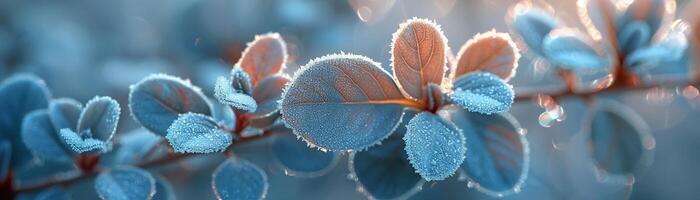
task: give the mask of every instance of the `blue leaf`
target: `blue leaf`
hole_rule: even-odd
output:
[[[466,146],[468,150],[466,154],[466,158],[461,167],[464,171],[470,180],[471,184],[479,190],[495,197],[513,194],[521,189],[529,171],[529,145],[524,135],[520,134],[520,125],[509,113],[503,113],[491,115],[486,115],[475,113],[471,113],[461,108],[454,106],[443,108],[446,114],[446,118],[456,124],[463,132],[467,140]]]
[[[62,98],[60,99],[52,100],[49,105],[48,109],[48,113],[52,124],[56,131],[58,131],[64,128],[67,128],[75,130],[77,129],[77,125],[82,109],[82,105],[78,102],[72,99],[68,98]]]
[[[403,139],[406,129],[404,125],[407,123],[402,123],[396,131],[379,145],[368,148],[366,151],[351,153],[349,159],[349,169],[354,177],[358,185],[369,199],[405,199],[418,192],[425,182],[422,178],[409,163],[408,156],[404,150],[405,147]],[[407,109],[405,119],[411,119],[415,113],[411,112]]]
[[[654,147],[655,141],[647,124],[630,108],[622,104],[608,101],[601,103],[592,116],[590,129],[588,135],[590,142],[589,146],[596,165],[601,174],[607,174],[611,177],[602,177],[606,180],[616,181],[619,180],[627,180],[627,176],[634,175],[642,171],[651,160],[651,154]]]
[[[39,158],[57,161],[71,162],[73,158],[73,154],[60,137],[51,122],[48,114],[46,110],[37,110],[27,115],[22,125],[22,138],[25,145]]]
[[[0,113],[0,138],[5,138],[11,140],[13,149],[11,162],[13,167],[17,167],[23,165],[32,158],[31,154],[22,141],[20,132],[23,119],[25,115],[34,110],[47,108],[51,94],[43,81],[34,75],[23,74],[19,75],[15,75],[7,79],[0,84],[0,110],[3,110]]]
[[[213,102],[212,105],[212,116],[217,122],[222,127],[227,130],[234,130],[236,127],[236,116],[234,112],[231,107],[222,104],[218,102]]]
[[[230,159],[220,164],[215,170],[212,175],[213,180],[212,185],[214,192],[219,199],[224,200],[244,199],[245,200],[264,199],[268,190],[268,178],[265,172],[256,165],[245,160],[239,159]]]
[[[210,117],[201,114],[193,113],[187,113],[181,115],[168,129],[167,139],[176,152],[185,153],[203,153],[220,152],[226,149],[232,142],[232,135],[219,129],[216,122]]]
[[[11,142],[3,139],[0,139],[0,180],[5,180],[7,174],[9,169],[10,169],[10,164],[12,153],[12,146]]]
[[[533,8],[529,8],[518,13],[514,16],[514,20],[512,26],[515,32],[519,35],[530,50],[544,57],[545,54],[543,50],[543,42],[545,38],[552,30],[556,28],[560,24],[554,18],[547,13],[541,10]]]
[[[399,84],[401,89],[408,97],[421,101],[427,101],[427,96],[424,90],[428,83],[441,85],[444,76],[446,59],[447,40],[439,26],[435,22],[424,19],[414,18],[400,24],[399,28],[393,35],[391,46],[391,62],[394,76]]]
[[[650,28],[647,23],[637,21],[633,21],[622,26],[618,34],[619,44],[622,54],[628,54],[641,47],[646,45],[650,42],[653,32],[651,32]]]
[[[162,136],[166,136],[168,127],[177,119],[178,115],[190,112],[211,115],[210,106],[200,89],[176,77],[162,74],[151,75],[145,78],[140,82],[131,86],[129,101],[129,107],[132,114],[136,121],[149,130]]]
[[[272,152],[277,161],[284,167],[285,174],[295,176],[314,177],[323,175],[335,166],[338,157],[337,153],[331,152],[322,152],[317,149],[308,147],[305,142],[297,139],[290,129],[282,128],[273,129],[271,134],[275,134],[276,135],[271,145]]]
[[[136,200],[151,199],[155,193],[155,181],[151,174],[141,169],[133,167],[121,166],[122,167],[117,167],[101,173],[95,180],[95,189],[100,197],[101,199],[118,200]]]
[[[87,133],[80,135],[73,131],[69,129],[60,129],[60,136],[63,140],[74,152],[81,154],[87,152],[99,152],[104,153],[110,150],[110,146],[103,141],[89,137]]]
[[[259,118],[275,113],[279,108],[279,102],[281,98],[283,90],[286,85],[290,79],[283,75],[275,75],[266,78],[260,81],[254,88],[252,96],[258,104],[257,110],[252,114]]]
[[[215,88],[215,96],[219,102],[240,109],[250,112],[254,112],[257,108],[257,104],[255,100],[249,95],[236,90],[232,87],[230,79],[223,77],[218,77],[216,81]]]
[[[439,180],[443,180],[453,174],[459,167],[465,158],[466,147],[465,146],[465,139],[461,131],[452,123],[447,121],[436,115],[426,112],[422,112],[411,119],[406,127],[406,133],[403,138],[406,144],[405,149],[411,164],[422,177],[428,181]]]
[[[458,105],[472,112],[477,112],[485,114],[490,114],[500,112],[505,112],[509,110],[513,102],[514,94],[512,86],[496,76],[490,73],[478,72],[459,77],[454,84],[454,92],[450,97],[453,103]]]
[[[30,193],[22,193],[18,196],[17,197],[18,200],[68,200],[70,199],[65,190],[59,186],[55,186],[50,188],[42,190],[38,192]]]
[[[90,138],[94,138],[102,141],[106,143],[110,143],[117,127],[121,110],[118,103],[110,97],[104,97],[96,96],[88,102],[79,117],[77,128],[76,131],[82,134],[87,133]]]
[[[282,116],[287,126],[293,129],[295,134],[301,137],[307,142],[318,147],[334,151],[341,150],[361,150],[378,143],[392,132],[401,120],[404,107],[397,102],[406,101],[389,74],[370,59],[362,56],[346,54],[325,56],[311,61],[298,72],[286,90],[281,103]]]
[[[156,186],[155,190],[156,192],[152,199],[153,200],[174,200],[176,199],[174,191],[172,186],[168,180],[163,177],[159,175],[156,174],[154,175]]]
[[[144,157],[155,145],[159,144],[162,138],[144,129],[141,128],[122,135],[119,139],[120,146],[116,150],[114,157],[114,164],[125,164],[123,165],[131,164],[135,164],[149,158]]]
[[[548,61],[557,66],[572,70],[593,69],[601,69],[606,66],[606,62],[590,45],[583,41],[583,37],[578,34],[571,32],[562,31],[557,34],[550,34],[544,39],[543,46],[544,54]]]
[[[246,94],[248,95],[252,95],[253,93],[253,89],[252,82],[250,77],[240,66],[236,65],[235,65],[230,72],[231,82],[232,88],[238,93]]]
[[[686,36],[680,32],[671,32],[664,40],[654,45],[637,49],[627,56],[626,55],[624,63],[626,67],[633,70],[637,73],[651,70],[657,67],[671,67],[669,66],[661,66],[662,63],[674,61],[679,59],[683,56],[688,46],[688,42]]]

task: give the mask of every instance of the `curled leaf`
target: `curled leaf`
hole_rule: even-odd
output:
[[[559,26],[559,22],[547,13],[542,10],[534,8],[528,8],[515,13],[512,27],[516,33],[520,36],[529,49],[542,56],[545,55],[543,48],[543,42],[546,36],[554,29]]]
[[[257,166],[245,160],[237,159],[229,159],[217,167],[212,175],[212,185],[214,192],[219,199],[223,200],[246,199],[264,199],[266,195],[269,186],[267,176],[264,171]]]
[[[231,79],[231,85],[234,90],[238,93],[244,93],[242,94],[252,95],[253,90],[253,86],[251,80],[251,79],[247,72],[244,71],[240,66],[236,65],[232,69],[230,73]]]
[[[406,133],[404,137],[406,153],[411,164],[424,179],[429,181],[438,180],[443,180],[455,173],[464,160],[466,151],[464,134],[452,123],[447,121],[436,115],[426,112],[422,112],[415,116],[406,126]]]
[[[258,84],[260,81],[269,76],[280,72],[284,66],[287,58],[286,46],[284,41],[278,33],[267,33],[269,34],[259,35],[255,37],[254,41],[252,41],[244,51],[238,64],[250,77],[251,81],[254,86]]]
[[[454,106],[443,108],[442,116],[456,124],[463,132],[467,139],[466,146],[468,150],[466,154],[466,158],[461,168],[467,176],[472,185],[479,190],[485,193],[495,197],[513,194],[520,190],[524,183],[528,175],[529,167],[529,146],[525,136],[520,133],[520,125],[509,113],[501,113],[490,115],[469,112],[461,108]]]
[[[110,97],[102,97],[96,96],[86,104],[84,109],[81,113],[78,122],[76,131],[82,134],[87,133],[90,137],[95,138],[108,143],[110,142],[116,130],[121,110],[118,103]]]
[[[561,29],[552,33],[545,38],[543,46],[544,55],[551,63],[564,68],[572,70],[593,69],[601,69],[606,66],[606,63],[591,45],[584,40],[582,34],[568,30]]]
[[[102,173],[96,178],[94,187],[101,199],[118,200],[133,200],[150,199],[154,196],[156,187],[154,179],[150,173],[141,169],[133,167],[121,166],[106,171]]]
[[[226,149],[232,142],[232,135],[219,129],[216,122],[210,117],[201,114],[193,113],[187,113],[181,115],[168,129],[167,139],[176,152],[183,153],[203,153],[220,152]]]
[[[293,80],[288,86],[281,102],[281,108],[282,116],[287,126],[293,129],[296,135],[302,137],[305,141],[318,147],[334,151],[341,150],[360,150],[376,144],[390,134],[401,120],[403,113],[403,107],[399,104],[407,101],[403,96],[389,74],[367,57],[346,54],[325,56],[311,61],[298,72]]]
[[[48,109],[48,113],[52,124],[56,131],[65,128],[76,129],[77,125],[82,109],[82,105],[78,102],[72,99],[66,98],[62,98],[60,99],[52,100],[49,105]]]
[[[454,84],[454,91],[450,98],[452,102],[471,112],[477,112],[485,114],[489,114],[508,111],[513,103],[514,97],[514,93],[511,85],[494,75],[489,73],[478,72],[463,76],[457,79]]]
[[[398,30],[393,34],[391,55],[394,77],[397,79],[401,89],[408,97],[426,102],[427,95],[424,90],[428,83],[432,83],[440,85],[444,76],[446,59],[446,44],[447,40],[444,36],[439,26],[430,20],[414,18],[401,24]]]
[[[507,33],[502,33],[492,31],[478,34],[473,38],[465,43],[457,54],[457,63],[453,73],[453,77],[458,77],[462,75],[477,71],[484,71],[492,73],[507,81],[514,76],[518,65],[518,61],[520,57],[520,53],[515,44]]]
[[[415,172],[408,159],[408,156],[404,150],[405,146],[403,139],[406,129],[407,120],[405,120],[396,131],[379,145],[371,147],[364,151],[351,153],[349,159],[349,169],[362,192],[370,199],[405,199],[420,191],[420,188],[425,182],[420,175]],[[410,119],[416,114],[407,110],[405,118]]]
[[[236,90],[231,84],[231,80],[224,77],[218,77],[216,81],[215,88],[215,96],[219,102],[240,109],[250,112],[254,112],[257,108],[257,104],[255,100],[249,95]]]
[[[643,22],[633,21],[625,24],[620,29],[618,34],[619,40],[619,45],[622,53],[627,54],[632,52],[637,49],[642,47],[648,45],[651,40],[653,33],[649,25]]]
[[[271,145],[272,152],[279,164],[283,166],[285,171],[285,174],[294,176],[313,177],[320,176],[324,174],[334,167],[338,159],[338,153],[332,152],[324,152],[317,149],[308,147],[303,141],[297,139],[290,129],[282,128],[271,130],[278,133],[271,133],[276,135]]]
[[[129,107],[134,119],[147,129],[162,136],[167,135],[167,130],[171,123],[176,120],[179,114],[190,112],[211,115],[210,107],[200,89],[176,77],[162,74],[157,74],[148,76],[138,83],[130,87],[129,103]]]
[[[54,128],[50,120],[49,115],[46,110],[36,110],[27,115],[23,121],[22,128],[22,139],[25,145],[39,158],[57,161],[71,162],[73,158],[73,152],[70,150],[59,136],[58,132]]]
[[[68,146],[76,153],[81,154],[87,152],[93,152],[95,151],[104,153],[110,150],[110,146],[103,141],[89,137],[87,134],[83,134],[79,135],[79,134],[69,129],[61,129],[59,135]]]

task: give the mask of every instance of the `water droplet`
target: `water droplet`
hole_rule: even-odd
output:
[[[369,22],[367,21],[371,20],[372,15],[372,11],[369,7],[365,6],[362,6],[357,9],[356,13],[359,19],[364,22]]]
[[[546,60],[541,58],[537,58],[533,63],[533,76],[538,77],[542,76],[543,75],[547,72],[549,71],[550,65]]]
[[[654,139],[648,139],[643,142],[643,144],[644,148],[648,150],[654,149],[656,144]]]
[[[699,96],[700,95],[700,91],[695,86],[689,85],[685,87],[684,87],[682,91],[682,94],[685,98],[689,99],[693,99]]]
[[[519,134],[525,136],[523,135],[527,135],[528,132],[527,129],[523,128],[519,128],[518,131]]]
[[[540,114],[538,119],[539,123],[542,127],[548,128],[552,126],[552,123],[556,120],[551,116],[550,116],[549,112],[544,112]]]

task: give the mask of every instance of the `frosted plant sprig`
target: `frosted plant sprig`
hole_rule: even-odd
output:
[[[684,66],[676,64],[687,58],[683,57],[688,46],[688,42],[681,23],[672,23],[676,8],[675,0],[636,0],[623,3],[617,3],[610,0],[577,0],[578,14],[586,29],[585,33],[569,26],[542,7],[534,5],[529,1],[522,1],[514,5],[510,10],[509,24],[514,33],[519,37],[528,50],[537,56],[541,57],[560,70],[572,71],[576,73],[584,71],[610,70],[614,83],[605,86],[623,87],[627,85],[637,85],[641,82],[640,77],[654,76],[657,71],[674,71],[669,68],[683,68]]]
[[[414,170],[426,180],[442,180],[452,175],[465,160],[466,145],[463,131],[445,117],[445,106],[455,104],[458,108],[484,114],[490,114],[508,111],[514,99],[512,87],[504,80],[513,77],[519,56],[518,51],[508,35],[493,31],[479,35],[465,44],[457,58],[458,62],[452,66],[447,65],[447,40],[437,24],[429,20],[414,18],[401,24],[393,37],[391,46],[393,77],[368,57],[350,54],[333,54],[312,60],[298,71],[285,91],[281,104],[282,115],[286,125],[311,146],[332,151],[363,151],[378,144],[399,128],[405,127],[405,151]],[[404,109],[416,110],[418,114],[411,118],[404,116]],[[447,67],[452,67],[450,78],[446,76]],[[404,120],[409,122],[400,125]],[[451,82],[443,80],[456,80]]]

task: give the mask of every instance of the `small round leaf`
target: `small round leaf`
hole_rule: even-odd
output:
[[[439,116],[426,112],[422,112],[415,116],[406,126],[406,133],[403,138],[406,144],[405,149],[411,164],[422,177],[428,181],[439,180],[443,180],[455,173],[464,160],[466,150],[465,143],[465,139],[461,131],[452,123],[445,120]]]
[[[180,116],[170,127],[166,136],[167,139],[176,152],[185,153],[203,153],[220,152],[226,149],[232,142],[232,135],[220,129],[212,118],[201,114],[193,113],[187,113]]]
[[[100,198],[112,200],[139,200],[150,199],[154,196],[156,187],[154,179],[150,173],[141,169],[133,167],[121,166],[122,167],[117,167],[101,173],[96,179],[94,186]]]
[[[256,165],[245,160],[237,159],[229,159],[217,167],[212,175],[212,185],[214,192],[219,199],[224,200],[257,200],[265,198],[269,186],[266,173]]]
[[[504,81],[491,73],[477,72],[460,77],[455,82],[453,86],[455,88],[453,94],[449,96],[453,103],[458,105],[472,112],[477,112],[485,114],[489,114],[508,111],[513,103],[514,97],[514,92],[511,85],[508,84]]]

